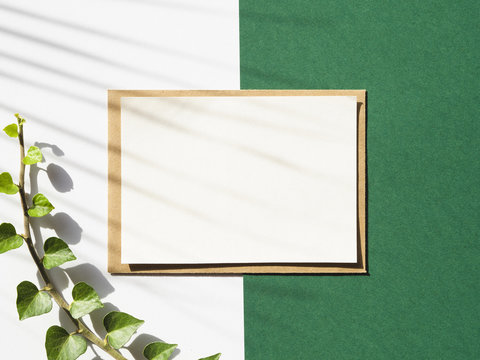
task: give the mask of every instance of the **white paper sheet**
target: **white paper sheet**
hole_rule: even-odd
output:
[[[274,96],[270,97],[138,97],[122,98],[122,263],[148,263],[183,264],[195,263],[356,262],[356,98],[336,96]]]

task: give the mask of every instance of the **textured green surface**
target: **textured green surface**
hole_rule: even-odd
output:
[[[290,88],[325,89],[368,89],[367,153],[368,157],[368,251],[370,276],[245,276],[245,343],[247,360],[270,359],[480,359],[479,323],[480,159],[479,78],[479,3],[475,1],[332,1],[240,0],[241,84],[242,89]]]

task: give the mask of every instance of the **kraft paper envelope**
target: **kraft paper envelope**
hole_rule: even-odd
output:
[[[175,274],[283,273],[366,273],[366,116],[366,90],[236,90],[214,91],[192,90],[109,90],[109,272],[121,274],[150,273]]]

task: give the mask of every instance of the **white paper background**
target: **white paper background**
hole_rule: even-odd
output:
[[[31,1],[0,1],[0,127],[14,121],[13,113],[19,112],[27,118],[26,135],[28,146],[38,140],[47,160],[38,168],[38,189],[47,195],[56,207],[52,215],[38,223],[44,238],[57,234],[68,242],[79,260],[65,265],[66,274],[57,269],[52,271],[55,281],[70,300],[72,282],[85,281],[95,287],[107,307],[93,314],[94,327],[101,330],[101,319],[106,312],[117,308],[146,321],[130,351],[123,351],[126,357],[139,359],[144,344],[157,338],[179,344],[180,352],[174,359],[195,359],[221,351],[225,360],[243,360],[243,303],[241,278],[141,277],[110,276],[106,271],[107,253],[107,88],[142,89],[239,89],[238,3],[231,0],[213,0],[206,2],[191,0],[157,0],[119,1],[99,0],[67,1],[63,0]],[[25,247],[0,255],[0,317],[2,321],[0,359],[46,359],[44,350],[45,332],[49,326],[56,324],[70,327],[69,321],[55,306],[52,312],[41,317],[18,321],[15,304],[17,284],[25,279],[37,283],[36,271]],[[18,150],[16,141],[3,134],[0,138],[0,171],[10,171],[17,179],[18,165]],[[22,227],[17,197],[0,196],[0,220],[14,223],[19,232]],[[89,348],[84,359],[108,359],[100,351],[96,354]]]
[[[356,97],[300,96],[261,97],[246,97],[122,98],[122,263],[232,263],[275,262],[356,262]],[[149,234],[148,229],[153,226],[156,232]]]

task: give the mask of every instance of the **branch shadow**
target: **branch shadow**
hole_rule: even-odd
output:
[[[103,360],[103,359],[98,353],[96,350],[95,346],[92,345],[94,344],[89,344],[89,346],[95,355],[95,357],[90,360]]]

